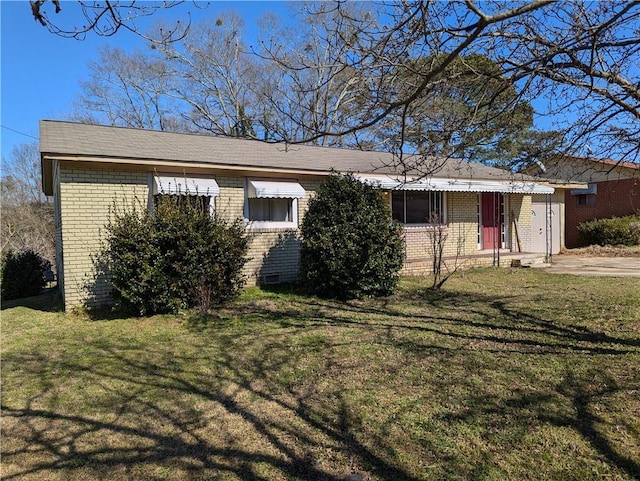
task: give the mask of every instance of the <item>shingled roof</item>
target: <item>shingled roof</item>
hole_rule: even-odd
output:
[[[41,120],[40,125],[40,150],[43,163],[43,181],[45,192],[49,191],[50,159],[65,159],[132,163],[174,162],[179,164],[203,166],[209,164],[214,168],[235,170],[268,169],[273,172],[284,171],[314,174],[325,174],[332,171],[392,176],[401,174],[394,169],[397,159],[390,153],[292,144],[274,143],[228,137],[178,133],[47,120]],[[523,181],[528,183],[535,180],[531,177],[456,159],[432,159],[425,159],[438,167],[430,177],[442,179],[466,180],[470,179],[503,182]]]
[[[150,160],[165,160],[186,163],[206,163],[229,166],[300,170],[322,172],[334,170],[345,172],[372,173],[396,173],[389,166],[395,162],[391,153],[292,144],[274,143],[227,137],[177,133],[56,121],[42,120],[40,124],[40,150],[43,155],[67,155],[117,159]],[[513,179],[513,173],[477,164],[472,164],[456,159],[442,160],[430,159],[440,167],[434,176],[439,177],[461,176],[482,179]]]

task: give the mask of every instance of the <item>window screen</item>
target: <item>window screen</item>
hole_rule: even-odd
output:
[[[292,222],[292,199],[284,198],[248,198],[249,214],[249,221]]]
[[[392,215],[393,219],[406,224],[425,224],[440,223],[444,220],[443,203],[443,192],[413,191],[394,191],[392,194]]]

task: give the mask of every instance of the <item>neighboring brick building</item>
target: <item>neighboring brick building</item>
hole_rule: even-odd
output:
[[[251,140],[161,132],[42,120],[40,127],[43,187],[46,194],[54,196],[56,235],[56,263],[60,288],[67,308],[84,303],[98,305],[109,301],[109,280],[95,275],[92,257],[99,249],[110,209],[137,206],[152,209],[155,194],[179,195],[186,188],[206,198],[211,210],[228,219],[244,218],[251,241],[245,272],[249,284],[293,281],[297,278],[300,242],[299,227],[309,201],[320,183],[332,170],[354,173],[363,181],[377,186],[388,199],[393,218],[405,224],[406,272],[416,272],[430,262],[429,234],[435,228],[427,220],[435,214],[448,233],[445,251],[446,256],[472,256],[493,252],[531,252],[531,196],[552,194],[554,189],[525,176],[457,160],[437,161],[443,166],[427,180],[410,176],[399,177],[390,167],[394,159],[387,153],[265,143]]]
[[[598,159],[570,156],[565,156],[544,161],[544,171],[538,166],[527,169],[527,174],[546,179],[554,179],[566,182],[580,182],[588,185],[584,189],[568,189],[565,193],[565,246],[571,248],[582,246],[577,228],[580,223],[596,219],[625,216],[640,212],[640,164],[625,162],[619,162],[609,159]]]

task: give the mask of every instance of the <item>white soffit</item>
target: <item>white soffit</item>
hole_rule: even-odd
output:
[[[305,190],[299,183],[290,181],[277,181],[255,180],[249,180],[248,198],[304,198],[305,194]]]
[[[492,192],[509,193],[532,194],[551,194],[556,190],[552,187],[537,183],[525,181],[506,181],[468,180],[441,178],[426,178],[415,180],[409,179],[405,181],[388,177],[358,176],[361,181],[382,189],[389,190],[409,190],[432,191],[457,192]]]
[[[176,176],[162,175],[154,177],[155,193],[170,194],[198,195],[215,197],[219,195],[220,188],[214,179],[210,178]]]

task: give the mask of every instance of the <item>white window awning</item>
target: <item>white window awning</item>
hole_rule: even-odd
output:
[[[382,189],[389,190],[409,190],[432,191],[455,192],[492,192],[509,193],[532,194],[551,194],[556,190],[552,187],[533,182],[523,181],[508,181],[468,180],[441,178],[425,178],[414,180],[409,179],[405,180],[390,177],[358,176],[361,181]]]
[[[248,185],[248,198],[304,198],[305,194],[305,190],[299,183],[291,181],[277,181],[255,180],[249,180]]]
[[[195,195],[208,196],[215,197],[219,195],[220,190],[216,181],[212,178],[163,175],[158,176],[154,176],[154,194],[172,194]]]

